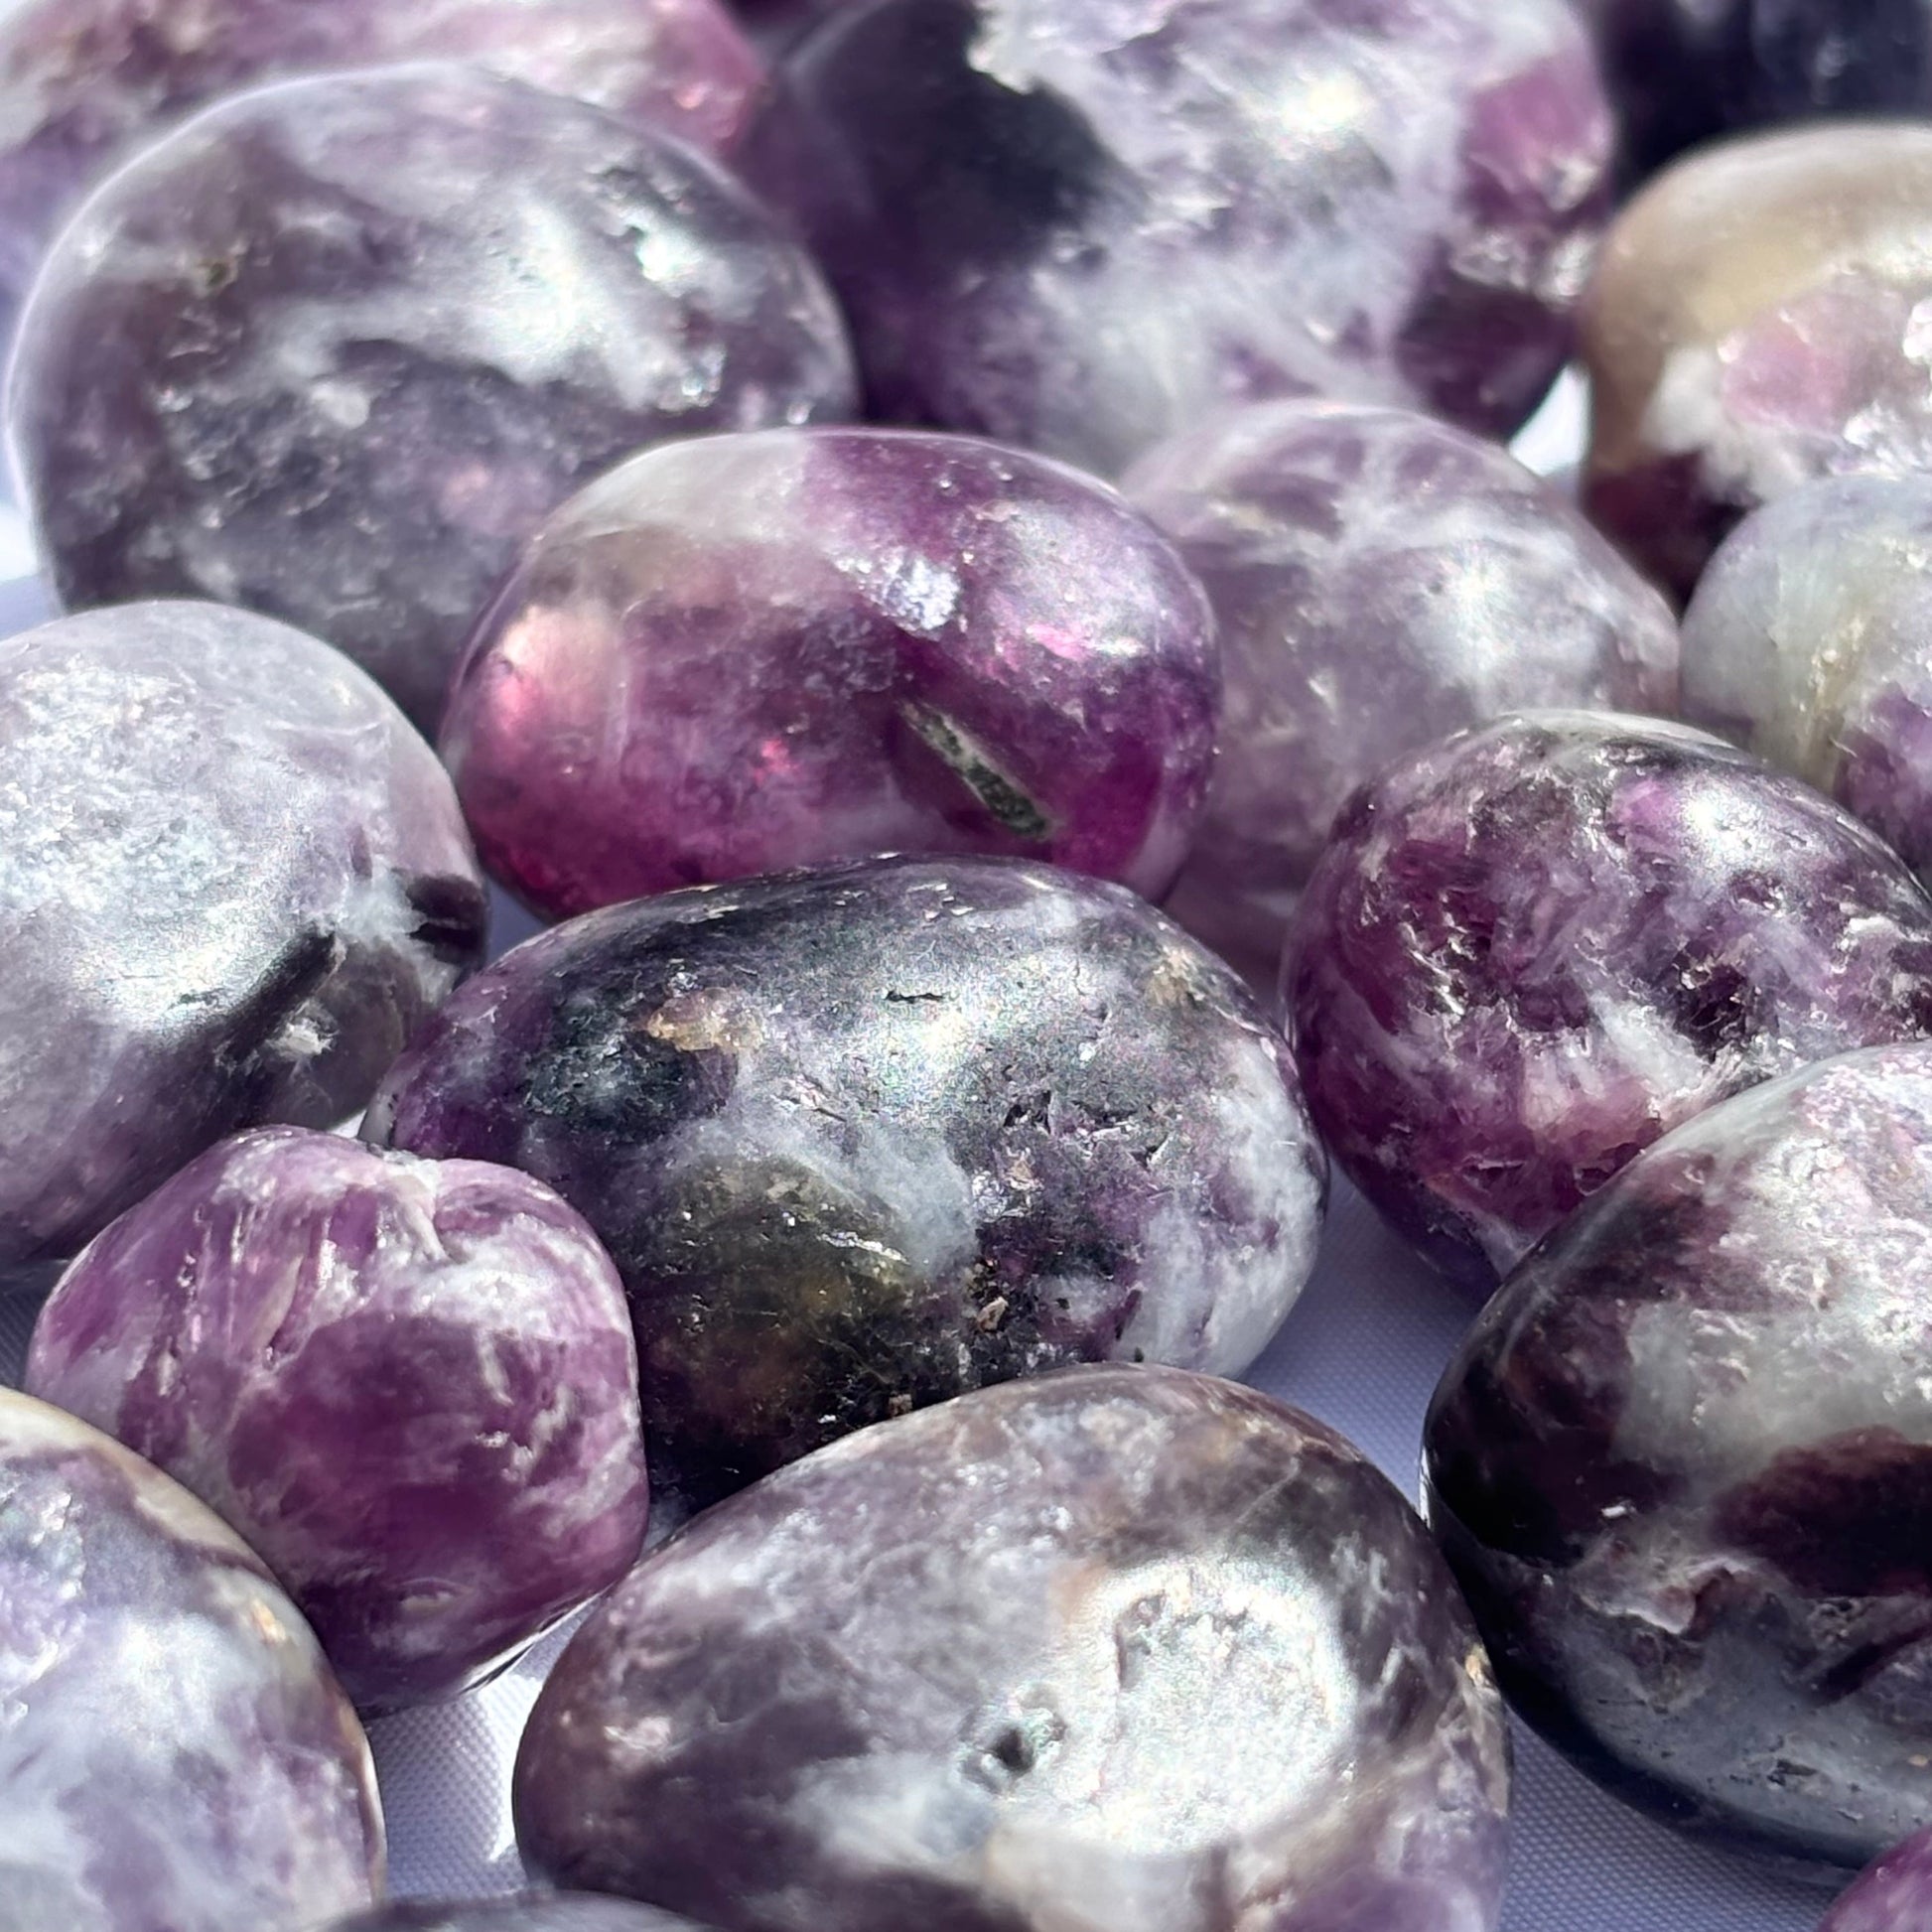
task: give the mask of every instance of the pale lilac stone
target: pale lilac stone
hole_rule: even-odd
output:
[[[27,1365],[26,1387],[119,1439],[206,1501],[265,1560],[307,1617],[355,1705],[371,1714],[457,1694],[496,1672],[541,1633],[622,1576],[643,1544],[646,1492],[634,1350],[621,1283],[586,1223],[550,1190],[521,1173],[472,1162],[426,1163],[334,1135],[282,1128],[247,1134],[213,1148],[100,1234],[63,1276],[38,1318]]]
[[[14,1932],[294,1932],[368,1904],[381,1893],[384,1839],[364,1735],[308,1628],[256,1558],[187,1491],[93,1429],[28,1397],[0,1389],[0,1920]]]
[[[983,433],[1111,472],[1219,404],[1310,390],[1421,405],[1484,432],[1509,432],[1528,417],[1569,352],[1572,316],[1604,215],[1613,130],[1587,35],[1566,0],[886,0],[840,10],[779,65],[774,102],[741,150],[752,179],[796,214],[847,303],[875,414]]]
[[[1461,734],[1399,764],[1351,800],[1297,911],[1283,985],[1314,1121],[1340,1165],[1401,1232],[1449,1273],[1486,1287],[1644,1147],[1710,1104],[1838,1051],[1932,1035],[1932,902],[1889,847],[1831,801],[1747,755],[1682,725],[1602,714],[1535,713]]]
[[[221,1135],[265,1121],[324,1126],[354,1116],[408,1037],[481,955],[487,907],[448,776],[396,707],[356,667],[311,638],[268,620],[213,606],[154,603],[65,619],[0,643],[0,1266],[63,1258]]]
[[[332,1924],[326,1932],[709,1932],[692,1921],[615,1897],[564,1893],[531,1893],[513,1897],[464,1901],[403,1900]]]
[[[690,1912],[731,1932],[1492,1932],[1502,1885],[1509,1787],[1507,1733],[1486,1661],[1444,1564],[1401,1495],[1350,1446],[1317,1422],[1247,1389],[1178,1371],[1112,1367],[988,1390],[839,1443],[716,1509],[641,1564],[573,1639],[541,1694],[520,1747],[512,1789],[519,1848],[547,1875]]]
[[[1348,795],[1390,763],[1447,732],[1529,708],[1566,707],[1674,713],[1678,635],[1670,610],[1569,502],[1498,448],[1430,418],[1375,406],[1290,401],[1252,406],[1151,452],[1127,477],[1126,492],[1170,535],[1211,596],[1221,629],[1228,694],[1208,804],[1169,909],[1260,985],[1274,987],[1289,915]]]
[[[1932,1833],[1923,1833],[1879,1859],[1834,1907],[1820,1927],[1820,1932],[1921,1932],[1932,1923]]]
[[[361,661],[431,730],[464,636],[530,533],[572,491],[635,449],[666,436],[841,416],[852,402],[849,354],[833,299],[801,250],[737,183],[694,151],[581,104],[459,68],[406,68],[289,82],[212,107],[111,178],[51,251],[21,326],[8,402],[22,482],[59,594],[71,606],[158,595],[201,595],[287,618]]]
[[[670,889],[884,853],[983,852],[1039,859],[1161,893],[1178,870],[1207,786],[1222,689],[1212,614],[1172,546],[1111,489],[1053,462],[961,438],[873,430],[821,429],[703,439],[649,450],[591,486],[545,524],[480,626],[454,684],[441,745],[488,870],[536,909],[565,915]]]

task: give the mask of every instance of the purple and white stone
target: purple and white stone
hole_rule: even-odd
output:
[[[803,253],[738,184],[694,151],[585,105],[459,68],[411,67],[283,83],[217,105],[142,155],[95,193],[50,253],[21,324],[7,404],[22,482],[58,592],[70,607],[155,595],[203,595],[290,620],[348,652],[433,730],[462,639],[531,532],[572,491],[636,448],[667,436],[843,415],[852,401],[850,357],[833,298]]]
[[[1932,1832],[1925,1832],[1880,1858],[1841,1898],[1819,1928],[1819,1932],[1922,1932],[1932,1921]]]
[[[1811,483],[1753,513],[1714,557],[1684,622],[1684,715],[1737,742],[1829,793],[1886,838],[1923,879],[1932,878],[1932,478],[1850,477]]]
[[[1572,316],[1605,212],[1613,128],[1587,34],[1567,0],[891,0],[840,11],[780,64],[774,101],[740,153],[755,182],[797,216],[848,306],[875,414],[989,434],[1111,473],[1218,405],[1311,390],[1422,405],[1485,433],[1509,432],[1528,417],[1569,353]]]
[[[1273,989],[1291,911],[1342,805],[1359,784],[1443,733],[1525,709],[1556,706],[1674,713],[1678,636],[1670,610],[1572,505],[1497,447],[1410,411],[1316,400],[1255,405],[1153,451],[1128,475],[1126,491],[1172,538],[1208,591],[1220,622],[1228,695],[1207,808],[1169,909],[1259,984]]]
[[[1593,421],[1585,487],[1588,511],[1652,577],[1688,598],[1718,544],[1746,512],[1818,477],[1872,471],[1904,475],[1932,469],[1932,123],[1914,122],[1828,125],[1725,143],[1678,164],[1631,204],[1611,231],[1584,308],[1584,346],[1592,381]]]
[[[1932,1035],[1932,901],[1877,837],[1808,786],[1702,733],[1660,721],[1600,714],[1536,713],[1459,735],[1398,765],[1351,800],[1302,901],[1288,947],[1284,991],[1312,1115],[1340,1166],[1398,1229],[1442,1269],[1487,1287],[1646,1145],[1708,1106],[1756,1083],[1851,1048]]]
[[[668,890],[891,851],[1007,853],[1120,879],[1155,897],[1173,880],[1207,787],[1222,690],[1212,618],[1199,588],[1167,541],[1110,489],[1055,463],[962,438],[828,428],[713,438],[658,447],[612,472],[549,519],[481,624],[453,687],[442,747],[487,868],[536,909],[562,915]]]
[[[394,705],[352,664],[309,637],[265,619],[213,606],[151,604],[68,618],[0,643],[0,1268],[65,1257],[206,1147],[238,1128],[277,1120],[324,1127],[355,1114],[407,1038],[482,953],[487,907],[448,776]]]
[[[1932,1043],[1872,1049],[1814,1066],[1713,1108],[1634,1160],[1510,1277],[1445,1378],[1428,1425],[1429,1511],[1464,1587],[1512,1702],[1603,1783],[1675,1823],[1789,1862],[1854,1869],[1932,1820],[1932,1384],[1924,1370],[1932,1323]]]
[[[368,1750],[350,1705],[332,1677],[309,1629],[257,1560],[211,1513],[167,1477],[88,1426],[25,1396],[0,1389],[0,1919],[14,1932],[284,1932],[368,1905],[383,1887],[383,1834]]]
[[[615,1897],[586,1894],[530,1893],[514,1897],[441,1902],[418,1899],[399,1901],[334,1923],[326,1932],[709,1932],[692,1921]]]
[[[365,1715],[455,1695],[493,1674],[540,1634],[621,1577],[642,1548],[647,1506],[635,1354],[621,1282],[585,1222],[549,1189],[520,1172],[469,1162],[431,1163],[337,1136],[284,1127],[247,1134],[212,1148],[99,1235],[59,1281],[34,1329],[25,1386],[114,1436],[206,1501],[263,1558],[310,1621],[345,1688]]]
[[[370,1138],[436,1158],[469,1157],[515,1165],[546,1180],[585,1215],[617,1261],[632,1300],[655,1494],[705,1502],[863,1425],[998,1380],[1096,1359],[1156,1360],[1232,1375],[1259,1355],[1307,1281],[1318,1239],[1326,1174],[1284,1043],[1228,969],[1129,891],[1012,861],[882,862],[668,896],[588,915],[529,941],[483,973],[420,1034],[383,1084],[364,1128]]]
[[[575,1636],[538,1698],[512,1782],[518,1844],[528,1864],[560,1881],[641,1897],[739,1932],[1491,1932],[1502,1887],[1509,1786],[1507,1735],[1486,1661],[1443,1561],[1396,1489],[1338,1435],[1254,1391],[1178,1371],[1113,1366],[984,1391],[842,1442],[717,1508],[642,1563]]]

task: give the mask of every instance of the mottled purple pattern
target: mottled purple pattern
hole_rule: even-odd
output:
[[[200,1495],[266,1561],[310,1621],[346,1690],[366,1714],[454,1695],[490,1675],[544,1630],[623,1575],[643,1545],[646,1494],[634,1349],[620,1278],[583,1220],[549,1189],[519,1172],[468,1162],[426,1163],[326,1134],[279,1128],[216,1146],[102,1233],[61,1278],[34,1330],[25,1386],[112,1435]]]
[[[1676,1822],[1790,1861],[1856,1868],[1932,1817],[1932,1045],[1916,1042],[1828,1061],[1712,1109],[1633,1162],[1509,1278],[1445,1379],[1428,1426],[1430,1508],[1517,1707],[1613,1789]]]
[[[777,98],[742,151],[754,180],[797,214],[847,303],[875,409],[893,418],[983,432],[1111,472],[1220,403],[1312,390],[1428,405],[1485,433],[1511,430],[1533,409],[1569,350],[1571,317],[1602,219],[1612,127],[1586,32],[1563,0],[890,0],[840,11],[780,66]]]
[[[852,373],[839,316],[818,272],[745,190],[694,151],[583,105],[459,68],[411,68],[286,83],[213,107],[111,179],[52,250],[22,323],[8,405],[24,484],[59,593],[71,606],[153,595],[203,595],[288,618],[356,657],[432,730],[464,635],[533,529],[570,492],[636,448],[668,435],[801,421],[849,408]]]
[[[1253,406],[1152,452],[1127,478],[1127,492],[1172,536],[1208,590],[1220,621],[1229,691],[1207,811],[1169,908],[1262,986],[1276,981],[1288,916],[1348,794],[1398,758],[1456,728],[1534,707],[1562,706],[1669,713],[1676,709],[1677,630],[1669,609],[1569,503],[1498,448],[1423,416],[1371,406],[1293,401]]]
[[[1469,1283],[1488,1285],[1641,1149],[1692,1115],[1738,1090],[1838,1051],[1932,1034],[1932,904],[1894,853],[1822,795],[1697,731],[1639,718],[1544,712],[1460,735],[1401,764],[1351,800],[1305,896],[1290,942],[1285,985],[1310,1103],[1329,1148],[1364,1192],[1431,1260]]]
[[[13,1932],[292,1932],[369,1903],[382,1889],[382,1828],[367,1749],[349,1704],[334,1681],[309,1630],[256,1559],[188,1492],[92,1429],[25,1396],[0,1390],[0,1920]]]
[[[1819,1932],[1923,1932],[1932,1922],[1932,1832],[1927,1832],[1886,1854],[1841,1898],[1819,1928]]]
[[[648,451],[590,487],[548,522],[483,622],[454,686],[442,747],[488,869],[538,909],[566,914],[681,887],[889,852],[990,852],[1036,858],[1160,892],[1173,880],[1205,792],[1222,690],[1211,613],[1170,545],[1111,490],[1056,464],[963,439],[864,430],[813,430],[707,439]]]
[[[446,773],[400,713],[360,671],[311,638],[269,621],[212,606],[137,606],[67,619],[0,643],[0,1267],[65,1256],[222,1134],[267,1120],[325,1126],[355,1114],[411,1033],[483,952],[483,891]]]
[[[637,1325],[654,1481],[701,1500],[770,1470],[850,1429],[979,1385],[1086,1359],[1149,1359],[1236,1374],[1262,1351],[1312,1267],[1326,1174],[1284,1044],[1227,969],[1129,892],[1032,866],[984,860],[877,864],[681,894],[590,915],[530,941],[483,974],[415,1040],[370,1108],[368,1135],[428,1156],[493,1159],[536,1173],[587,1215],[623,1272]]]
[[[439,1902],[417,1899],[401,1901],[334,1923],[326,1932],[708,1932],[691,1921],[615,1897],[584,1894],[531,1893],[510,1898]]]
[[[1506,1733],[1486,1662],[1442,1560],[1393,1486],[1322,1425],[1249,1390],[1178,1371],[1114,1367],[982,1392],[840,1443],[715,1510],[640,1565],[580,1630],[545,1686],[523,1739],[512,1792],[524,1860],[559,1880],[651,1899],[737,1932],[1480,1932],[1496,1924],[1509,1783]]]

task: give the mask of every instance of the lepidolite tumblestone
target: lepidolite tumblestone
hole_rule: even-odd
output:
[[[1026,864],[886,862],[669,896],[585,916],[528,942],[489,969],[416,1037],[372,1103],[365,1133],[428,1156],[483,1158],[526,1168],[579,1207],[620,1264],[637,1324],[653,1481],[702,1502],[857,1427],[982,1384],[1090,1359],[1146,1359],[1234,1374],[1258,1356],[1305,1283],[1317,1240],[1326,1173],[1284,1044],[1228,970],[1131,893]]]
[[[25,1396],[0,1389],[0,1920],[13,1932],[294,1932],[368,1904],[381,1892],[384,1840],[363,1733],[306,1625],[251,1552],[184,1489],[90,1427]]]
[[[889,852],[980,851],[1034,857],[1161,892],[1173,880],[1206,789],[1222,688],[1212,620],[1200,590],[1167,541],[1108,487],[1044,460],[954,437],[830,428],[706,439],[650,450],[592,485],[548,522],[481,625],[454,686],[441,744],[488,869],[538,909],[568,914],[669,889]]]
[[[34,1329],[25,1386],[112,1435],[200,1495],[266,1561],[311,1622],[343,1684],[365,1714],[391,1710],[469,1689],[625,1572],[644,1541],[646,1492],[634,1350],[621,1283],[588,1227],[553,1191],[520,1172],[470,1162],[431,1163],[299,1128],[244,1134],[209,1151],[103,1232],[60,1279]]]
[[[1921,1932],[1932,1919],[1932,1832],[1926,1832],[1884,1856],[1842,1897],[1821,1925],[1818,1932]]]
[[[1303,899],[1289,943],[1285,988],[1304,1078],[1317,1125],[1342,1167],[1393,1223],[1440,1266],[1474,1285],[1490,1283],[1642,1148],[1705,1107],[1763,1080],[1852,1047],[1932,1035],[1932,903],[1894,853],[1827,798],[1742,753],[1681,725],[1606,715],[1541,712],[1460,735],[1398,765],[1351,800]]]
[[[269,1120],[323,1126],[353,1116],[408,1036],[482,953],[487,908],[448,776],[401,714],[356,667],[308,636],[261,618],[212,606],[153,604],[69,617],[0,643],[0,1267],[63,1257],[222,1134]]]
[[[24,485],[59,593],[71,606],[158,595],[204,595],[296,621],[363,662],[431,730],[467,629],[538,522],[573,490],[639,446],[673,435],[843,415],[852,400],[849,355],[833,301],[810,261],[739,185],[693,151],[584,105],[463,69],[415,67],[299,81],[243,95],[207,111],[112,177],[52,249],[21,324],[8,404]]]
[[[741,151],[755,182],[797,214],[847,303],[874,408],[896,418],[981,432],[1111,472],[1218,404],[1310,390],[1421,404],[1487,433],[1511,430],[1529,415],[1568,353],[1571,318],[1602,220],[1612,130],[1588,37],[1567,0],[1354,0],[1344,9],[1320,0],[887,0],[843,9],[780,64],[775,101]]]
[[[1444,1381],[1428,1426],[1430,1509],[1515,1704],[1606,1784],[1676,1822],[1785,1859],[1855,1868],[1932,1820],[1932,1767],[1925,1745],[1932,1699],[1932,1394],[1924,1354],[1932,1323],[1932,1043],[1851,1054],[1729,1100],[1638,1157],[1509,1278]]]
[[[1501,1709],[1454,1586],[1415,1516],[1384,1477],[1322,1425],[1250,1390],[1177,1371],[1110,1367],[984,1391],[839,1444],[721,1506],[641,1564],[576,1635],[537,1701],[512,1783],[518,1842],[526,1863],[556,1879],[646,1898],[737,1931],[882,1932],[900,1925],[991,1932],[1489,1932],[1501,1893],[1509,1775]]]
[[[1126,491],[1172,537],[1211,595],[1223,641],[1228,700],[1207,808],[1169,909],[1259,983],[1273,988],[1288,916],[1348,794],[1395,759],[1448,731],[1531,707],[1578,706],[1644,712],[1675,711],[1678,638],[1667,605],[1570,504],[1499,449],[1424,416],[1373,406],[1289,401],[1255,406],[1155,450],[1128,475]]]
[[[1584,346],[1592,381],[1593,419],[1585,493],[1590,513],[1659,582],[1688,597],[1718,543],[1746,512],[1816,477],[1862,471],[1913,472],[1932,468],[1932,125],[1923,122],[1832,125],[1727,143],[1678,164],[1634,202],[1612,229],[1584,309]]]

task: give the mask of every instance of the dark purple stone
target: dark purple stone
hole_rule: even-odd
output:
[[[546,1186],[506,1168],[388,1155],[339,1136],[279,1128],[216,1146],[102,1233],[66,1272],[39,1316],[26,1369],[29,1389],[109,1433],[191,1488],[262,1556],[300,1606],[356,1706],[370,1714],[456,1694],[492,1674],[542,1632],[622,1576],[643,1545],[646,1493],[634,1351],[621,1281],[584,1221]]]
[[[1926,1832],[1886,1854],[1872,1865],[1830,1911],[1818,1932],[1923,1932],[1932,1922],[1932,1832]]]
[[[399,1901],[334,1923],[325,1932],[708,1932],[691,1921],[615,1897],[562,1893],[531,1893],[508,1898],[440,1902],[418,1899]]]
[[[1506,1688],[1520,1710],[1611,1789],[1676,1823],[1790,1862],[1854,1869],[1932,1819],[1932,1043],[1871,1049],[1818,1065],[1713,1108],[1633,1161],[1510,1276],[1445,1378],[1427,1427],[1429,1510],[1475,1610]]]
[[[1485,1659],[1442,1560],[1394,1487],[1324,1426],[1249,1390],[1180,1371],[1111,1367],[985,1391],[841,1442],[714,1510],[642,1563],[573,1638],[540,1697],[519,1749],[512,1794],[524,1860],[557,1880],[645,1898],[740,1932],[1491,1932],[1502,1886],[1509,1783],[1507,1736]]]
[[[1311,1110],[1334,1157],[1390,1220],[1438,1265],[1486,1287],[1641,1149],[1700,1110],[1744,1088],[1839,1051],[1932,1034],[1932,903],[1889,848],[1822,795],[1716,740],[1673,723],[1582,713],[1537,713],[1466,733],[1404,761],[1351,800],[1301,903],[1283,981]]]

